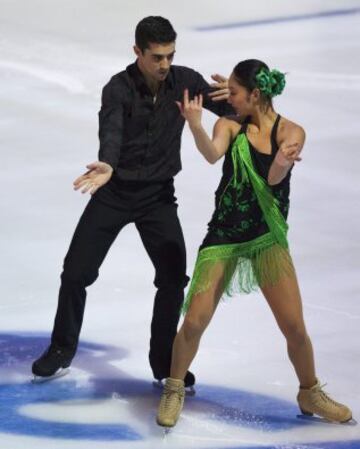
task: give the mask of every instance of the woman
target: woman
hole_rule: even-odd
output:
[[[202,96],[189,101],[188,92],[184,92],[184,104],[178,104],[184,117],[188,122],[199,150],[210,163],[214,163],[224,155],[223,176],[215,195],[216,209],[210,222],[208,232],[200,248],[191,285],[183,308],[188,312],[174,342],[170,377],[166,382],[160,404],[157,419],[158,424],[168,427],[174,426],[182,409],[184,398],[184,377],[197,351],[201,336],[211,319],[223,293],[231,294],[234,290],[247,293],[259,286],[273,313],[280,329],[286,338],[288,353],[300,383],[297,399],[302,413],[309,415],[316,414],[332,421],[345,422],[352,418],[351,409],[327,397],[316,377],[312,345],[305,328],[300,293],[292,260],[288,250],[286,217],[288,212],[290,175],[295,162],[301,160],[300,155],[305,139],[305,132],[300,126],[277,114],[273,108],[272,97],[281,93],[285,85],[285,76],[277,70],[271,70],[262,61],[248,60],[239,63],[234,69],[229,80],[229,101],[238,117],[220,118],[215,125],[212,140],[201,125]]]

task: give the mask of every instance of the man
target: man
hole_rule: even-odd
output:
[[[213,76],[218,91],[213,92],[200,74],[186,67],[171,66],[175,51],[176,33],[169,21],[161,17],[150,16],[140,21],[136,29],[134,50],[138,60],[113,77],[103,90],[101,109],[99,115],[99,137],[100,141],[99,160],[87,166],[88,171],[74,182],[75,189],[91,193],[92,197],[80,219],[64,262],[58,305],[50,346],[41,357],[33,363],[32,370],[35,376],[48,377],[69,366],[76,351],[83,318],[86,296],[86,288],[96,280],[99,268],[120,230],[129,223],[135,223],[145,248],[154,266],[156,274],[154,283],[157,289],[153,311],[149,358],[154,377],[159,380],[169,376],[172,345],[177,329],[184,288],[187,284],[185,243],[177,214],[177,206],[174,191],[173,178],[181,170],[180,144],[184,121],[175,101],[181,101],[185,87],[189,89],[190,95],[203,94],[205,107],[219,115],[231,112],[225,101],[219,101],[227,98],[227,81],[218,75]],[[188,372],[185,381],[187,386],[193,385],[195,381],[193,374]]]

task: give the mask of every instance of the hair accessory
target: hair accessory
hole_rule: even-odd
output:
[[[285,74],[275,69],[271,71],[263,67],[256,76],[256,83],[261,92],[271,98],[282,93],[286,83]]]

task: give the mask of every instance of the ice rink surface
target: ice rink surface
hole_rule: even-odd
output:
[[[274,104],[281,114],[303,125],[308,135],[302,161],[294,170],[289,221],[291,248],[300,281],[308,330],[315,348],[318,375],[330,394],[352,407],[355,419],[360,417],[360,293],[359,280],[360,228],[359,224],[360,58],[360,1],[238,1],[100,1],[0,0],[1,254],[0,295],[0,449],[123,449],[193,448],[204,449],[360,449],[360,425],[338,425],[299,418],[296,401],[297,381],[286,354],[285,342],[261,294],[238,297],[220,305],[192,367],[198,379],[197,394],[187,400],[184,412],[175,430],[165,437],[154,421],[160,391],[153,388],[147,356],[153,294],[153,269],[134,226],[123,229],[102,267],[99,280],[90,287],[80,347],[69,376],[41,385],[30,384],[30,363],[47,345],[55,311],[61,266],[75,226],[88,198],[72,191],[72,182],[97,155],[97,118],[101,89],[111,76],[133,61],[133,33],[136,23],[146,15],[160,14],[170,19],[178,32],[176,64],[192,66],[209,79],[212,72],[227,75],[240,59],[261,58],[272,67],[288,72],[286,91]],[[182,139],[183,170],[176,178],[177,198],[187,246],[189,274],[213,208],[213,193],[220,178],[221,163],[211,166],[198,154],[187,128]],[[206,112],[205,123],[210,132],[216,117]]]

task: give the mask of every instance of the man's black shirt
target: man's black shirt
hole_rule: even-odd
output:
[[[155,100],[140,70],[136,62],[128,66],[124,71],[113,76],[107,85],[103,88],[101,109],[99,113],[99,137],[100,141],[99,160],[107,163],[112,166],[117,177],[122,180],[161,181],[169,179],[176,175],[181,169],[180,149],[182,133],[185,121],[181,115],[175,101],[182,101],[184,89],[188,87],[190,98],[201,93],[204,99],[204,107],[220,116],[233,113],[232,109],[225,101],[213,102],[207,95],[212,89],[200,74],[190,68],[179,66],[171,66],[168,76],[161,85]]]

